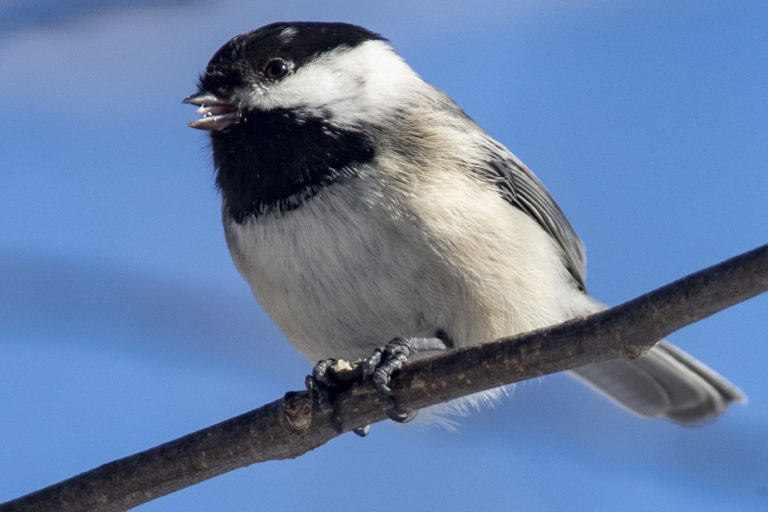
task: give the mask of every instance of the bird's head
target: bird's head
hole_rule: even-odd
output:
[[[364,28],[344,23],[297,22],[293,23],[275,23],[232,38],[214,54],[199,81],[199,91],[183,101],[198,106],[199,119],[190,123],[191,127],[215,132],[228,130],[250,122],[252,116],[267,112],[280,111],[298,120],[314,118],[342,127],[375,122],[379,117],[388,115],[403,100],[399,97],[420,86],[420,81],[414,72],[392,49],[384,38]]]
[[[190,127],[210,131],[218,186],[222,190],[225,206],[236,220],[273,209],[284,210],[294,208],[332,182],[353,174],[373,160],[377,151],[376,132],[389,123],[427,86],[395,52],[384,38],[364,28],[342,23],[295,22],[272,24],[232,38],[215,53],[199,80],[199,91],[184,99],[185,103],[196,105],[200,118],[190,123]]]

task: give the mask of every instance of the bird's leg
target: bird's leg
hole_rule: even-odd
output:
[[[436,337],[429,338],[423,337],[415,337],[407,338],[397,337],[384,345],[377,348],[374,352],[363,364],[363,379],[371,378],[379,393],[387,397],[391,406],[386,412],[390,419],[402,423],[410,421],[416,416],[416,411],[405,411],[399,408],[392,395],[390,384],[393,373],[400,369],[409,358],[419,352],[434,350],[445,350],[447,347],[444,341]]]

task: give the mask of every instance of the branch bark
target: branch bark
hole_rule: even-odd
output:
[[[590,316],[532,332],[459,350],[410,364],[395,376],[393,387],[396,399],[405,409],[417,409],[495,387],[610,359],[640,356],[658,341],[674,331],[768,290],[768,244],[696,273],[618,306]],[[56,484],[0,505],[0,512],[84,511],[107,512],[125,510],[223,473],[259,462],[297,457],[354,428],[378,422],[386,418],[381,399],[370,384],[352,386],[335,397],[333,411],[316,411],[307,391],[289,392],[282,398],[252,411],[153,448],[109,463]]]

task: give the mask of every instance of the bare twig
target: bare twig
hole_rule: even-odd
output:
[[[768,244],[754,250],[694,274],[609,310],[541,330],[460,350],[409,365],[396,376],[393,387],[397,400],[404,408],[417,409],[502,385],[614,358],[639,356],[668,334],[723,309],[768,290]],[[258,462],[297,457],[352,429],[385,419],[382,402],[371,385],[356,385],[336,396],[333,412],[314,412],[307,391],[295,392],[253,411],[137,454],[113,462],[1,505],[0,512],[21,511],[111,511],[124,510],[220,474]]]

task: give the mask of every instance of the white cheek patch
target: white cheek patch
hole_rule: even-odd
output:
[[[403,98],[426,86],[414,71],[383,41],[368,41],[352,49],[340,49],[327,53],[297,69],[294,73],[266,90],[261,89],[250,92],[244,100],[245,104],[264,109],[287,108],[303,110],[310,114],[317,113],[324,116],[331,115],[337,124],[355,124],[365,121],[374,122],[391,112],[391,107],[402,102]]]

